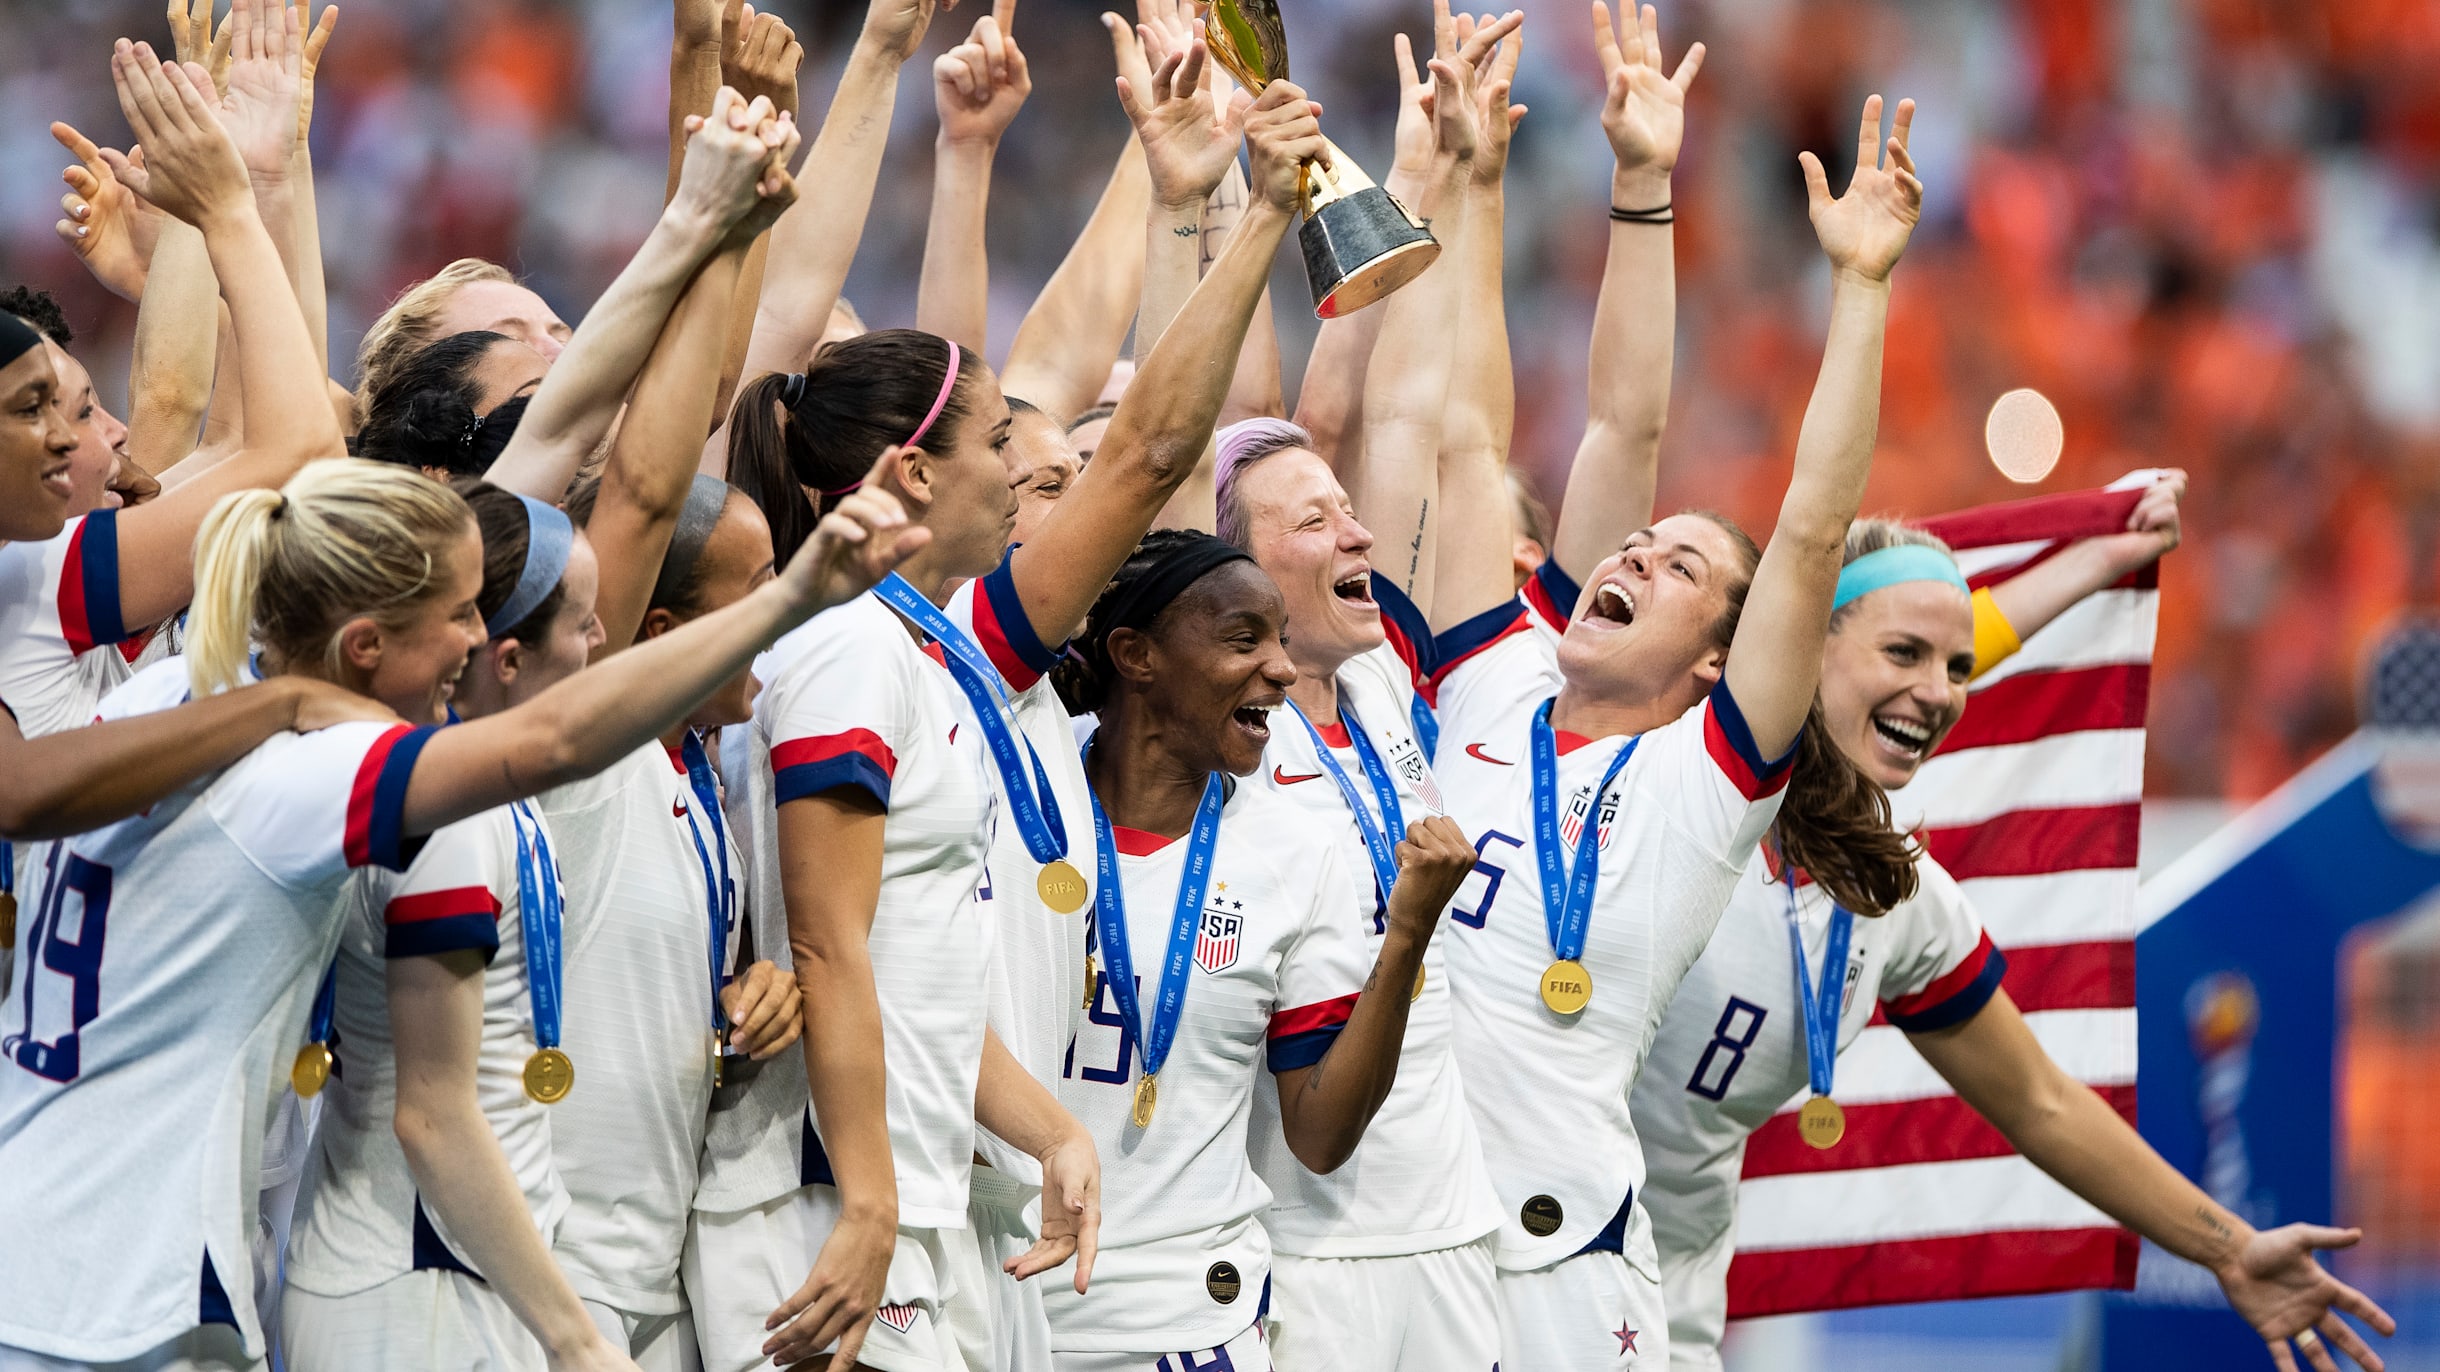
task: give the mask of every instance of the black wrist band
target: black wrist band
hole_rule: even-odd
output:
[[[1628,209],[1613,205],[1608,213],[1614,222],[1663,225],[1673,223],[1672,202],[1665,202],[1659,206],[1646,209]]]

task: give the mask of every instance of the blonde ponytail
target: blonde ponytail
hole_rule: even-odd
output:
[[[473,516],[453,491],[410,470],[355,458],[311,462],[278,491],[246,491],[224,496],[207,517],[198,536],[196,597],[187,623],[190,675],[196,695],[207,695],[239,684],[252,645],[259,641],[273,669],[307,666],[316,674],[336,679],[339,629],[359,617],[390,625],[403,621],[426,596],[441,589],[438,572],[453,543],[470,535]]]

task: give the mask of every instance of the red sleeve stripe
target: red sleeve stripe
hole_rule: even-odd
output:
[[[838,734],[795,739],[777,745],[772,751],[776,803],[784,803],[843,787],[857,787],[865,790],[887,809],[895,770],[895,753],[872,730],[854,729]]]
[[[1436,636],[1434,643],[1434,666],[1428,683],[1435,692],[1457,667],[1508,638],[1531,630],[1529,613],[1522,599],[1511,599],[1458,624]]]
[[[1711,690],[1704,718],[1704,745],[1715,763],[1748,802],[1757,801],[1778,791],[1788,781],[1797,747],[1793,741],[1779,759],[1764,760],[1724,678]]]
[[[1280,1011],[1271,1017],[1266,1036],[1275,1039],[1345,1025],[1360,996],[1352,993],[1332,1000]]]
[[[403,894],[389,901],[384,910],[384,924],[393,926],[475,914],[496,918],[502,908],[488,887],[474,886]]]
[[[974,628],[978,642],[1013,691],[1028,690],[1059,661],[1060,654],[1042,643],[1026,612],[1013,582],[1012,560],[1004,559],[999,567],[983,578],[973,601]]]
[[[1380,612],[1385,637],[1392,649],[1405,665],[1416,691],[1430,695],[1437,665],[1434,654],[1434,642],[1427,618],[1404,592],[1376,571],[1371,579],[1371,593]]]
[[[342,849],[349,867],[378,864],[402,872],[408,861],[403,827],[405,794],[419,753],[435,731],[433,727],[415,728],[400,724],[383,733],[364,754],[351,787],[345,818]]]
[[[494,952],[499,945],[498,922],[501,906],[485,887],[465,887],[409,894],[395,898],[385,907],[384,957],[393,959],[468,950]]]
[[[114,511],[97,511],[82,518],[71,535],[56,599],[62,635],[72,653],[80,654],[96,646],[116,643],[126,638],[119,598],[119,573]]]
[[[1910,1032],[1925,1032],[1950,1027],[1972,1017],[1995,994],[2006,971],[2007,961],[1984,932],[1974,948],[1954,967],[1917,993],[1883,1000],[1881,1008],[1891,1024]]]
[[[1564,633],[1573,615],[1576,602],[1581,596],[1581,588],[1554,559],[1546,559],[1525,584],[1521,592],[1531,609],[1555,632]]]

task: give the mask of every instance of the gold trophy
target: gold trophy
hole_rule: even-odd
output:
[[[1379,301],[1417,277],[1437,259],[1441,248],[1426,226],[1401,201],[1375,183],[1342,151],[1328,140],[1331,168],[1306,163],[1306,204],[1300,239],[1319,318],[1329,319],[1352,313]],[[1258,94],[1271,81],[1289,77],[1289,58],[1278,0],[1211,0],[1204,17],[1209,53],[1247,89]]]

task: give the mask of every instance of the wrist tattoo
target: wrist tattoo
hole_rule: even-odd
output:
[[[1201,233],[1200,225],[1180,225],[1170,230],[1173,235],[1182,239],[1198,237]]]

